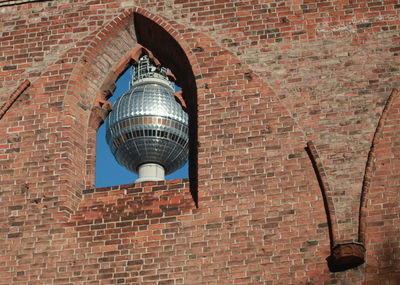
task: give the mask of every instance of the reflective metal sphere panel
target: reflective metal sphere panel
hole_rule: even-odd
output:
[[[182,167],[188,159],[188,116],[183,110],[180,104],[176,102],[174,95],[174,89],[172,85],[168,80],[161,78],[147,77],[135,81],[133,87],[119,98],[115,104],[113,109],[108,118],[106,125],[106,140],[114,156],[119,163],[132,172],[137,173],[140,165],[147,163],[155,163],[163,166],[165,170],[165,174],[169,174]]]

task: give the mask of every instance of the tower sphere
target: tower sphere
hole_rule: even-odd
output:
[[[174,98],[174,86],[168,79],[167,74],[169,70],[163,67],[159,70],[152,64],[147,56],[142,56],[139,61],[132,79],[132,87],[117,100],[112,111],[109,116],[106,125],[106,139],[109,146],[118,163],[134,173],[140,173],[137,182],[153,180],[164,180],[164,174],[169,174],[182,167],[188,159],[188,115]]]

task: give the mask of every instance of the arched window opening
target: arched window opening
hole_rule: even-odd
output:
[[[96,156],[96,172],[95,187],[105,187],[133,183],[139,176],[127,170],[118,163],[111,152],[106,140],[106,124],[102,124],[97,133]],[[126,70],[116,82],[116,87],[113,96],[108,100],[114,105],[118,98],[129,90],[132,77],[134,73],[134,69],[132,66]],[[166,176],[165,179],[168,180],[184,178],[188,178],[188,161],[184,166],[178,170]],[[175,85],[175,92],[179,91],[181,88]]]
[[[162,65],[169,67],[177,79],[177,84],[182,88],[183,92],[182,96],[186,105],[186,110],[189,116],[189,170],[190,191],[197,206],[198,204],[198,136],[197,103],[197,88],[195,76],[189,60],[185,52],[176,40],[162,27],[148,18],[138,13],[134,13],[134,22],[135,32],[138,43],[150,50]]]

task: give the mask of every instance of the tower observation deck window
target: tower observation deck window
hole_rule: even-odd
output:
[[[152,63],[147,55],[140,58],[133,75],[131,88],[118,99],[106,123],[106,140],[117,161],[129,171],[140,174],[136,182],[164,180],[164,175],[171,173],[180,168],[185,164],[188,158],[188,147],[189,143],[188,128],[188,116],[181,106],[175,99],[174,94],[175,90],[173,83],[168,80],[169,69],[162,67],[158,69]]]

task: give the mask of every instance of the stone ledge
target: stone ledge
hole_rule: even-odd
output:
[[[346,243],[336,245],[332,250],[331,255],[327,259],[329,268],[331,272],[336,272],[343,271],[357,267],[365,262],[365,252],[366,250],[363,244],[359,243],[352,242]]]

